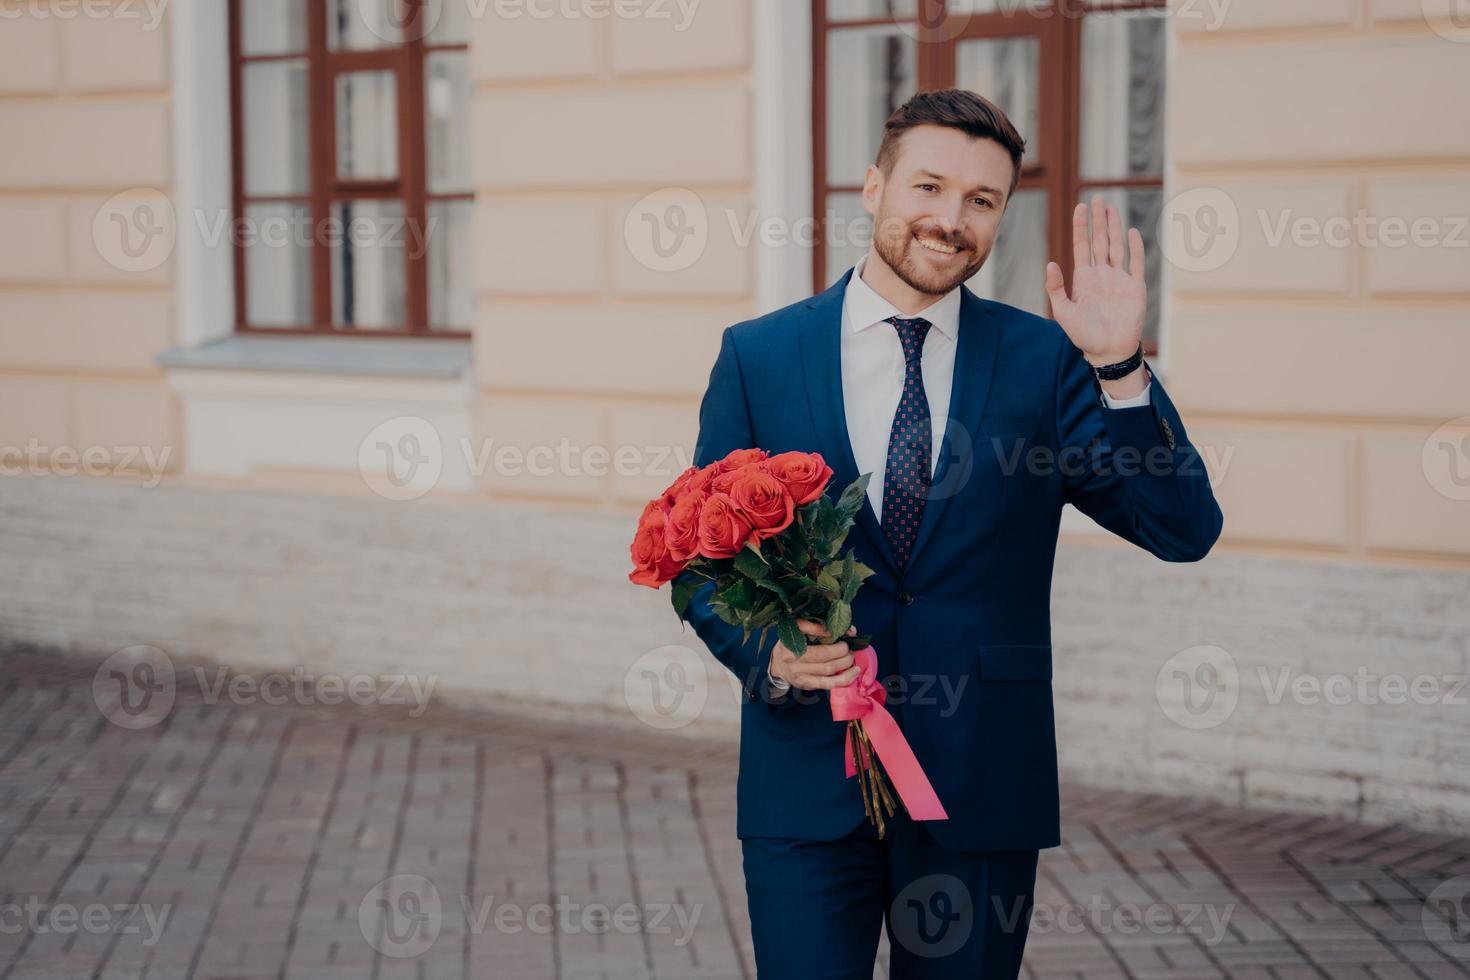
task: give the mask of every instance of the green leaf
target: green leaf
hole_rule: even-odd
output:
[[[742,616],[725,603],[712,598],[710,602],[710,607],[721,620],[732,626],[742,626]]]
[[[764,590],[774,594],[777,598],[773,605],[778,604],[788,609],[790,604],[788,593],[778,582],[768,579],[763,579],[756,582],[758,590]]]
[[[806,638],[797,625],[795,617],[784,616],[777,621],[778,638],[784,646],[798,656],[804,653],[807,645]]]
[[[692,575],[690,576],[681,576],[672,583],[671,596],[673,607],[676,614],[681,620],[686,618],[688,607],[693,597],[705,583]]]
[[[841,639],[851,624],[852,614],[851,606],[846,601],[840,601],[832,604],[826,619],[827,632],[836,639]]]
[[[754,584],[750,579],[743,577],[736,577],[726,586],[716,592],[718,598],[735,609],[744,612],[748,612],[754,604],[756,589]]]
[[[861,508],[867,492],[867,487],[871,474],[862,474],[844,489],[837,503],[835,510],[840,520],[844,523],[852,521],[857,513]]]
[[[734,560],[735,569],[741,574],[757,580],[765,578],[770,573],[770,567],[765,558],[758,551],[748,548],[742,550],[735,555]]]
[[[817,584],[832,596],[837,597],[842,594],[842,587],[840,581],[834,573],[831,565],[823,568],[817,578]]]

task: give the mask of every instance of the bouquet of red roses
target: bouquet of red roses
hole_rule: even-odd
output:
[[[771,627],[787,648],[800,657],[808,642],[796,622],[803,618],[825,624],[824,645],[843,637],[862,671],[856,682],[831,691],[833,718],[847,722],[847,774],[859,776],[865,809],[882,834],[884,813],[894,814],[893,796],[877,763],[880,758],[893,773],[901,798],[916,819],[943,819],[943,811],[895,722],[882,706],[887,692],[876,680],[876,658],[865,635],[845,636],[851,624],[853,598],[873,571],[850,553],[838,555],[865,497],[871,474],[864,474],[847,486],[835,502],[826,494],[833,472],[818,453],[787,452],[772,456],[760,449],[738,449],[706,467],[689,467],[662,494],[644,507],[631,548],[633,583],[657,589],[671,580],[674,611],[683,620],[693,595],[712,580],[711,609],[722,621],[742,628],[745,642],[758,630],[762,648]]]

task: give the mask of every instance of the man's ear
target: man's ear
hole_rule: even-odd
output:
[[[878,202],[882,195],[884,182],[882,171],[874,164],[870,164],[866,169],[862,197],[866,209],[871,214],[876,215]]]

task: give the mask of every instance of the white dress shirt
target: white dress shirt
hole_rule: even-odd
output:
[[[955,288],[916,314],[905,315],[870,287],[861,277],[866,255],[855,266],[844,295],[840,353],[845,422],[859,474],[873,473],[866,491],[874,513],[881,523],[883,484],[890,434],[906,376],[906,362],[896,328],[885,321],[890,317],[923,318],[932,323],[922,346],[920,370],[931,417],[931,473],[937,468],[950,407],[960,318],[961,286]],[[1102,391],[1102,402],[1108,409],[1149,405],[1151,380],[1140,395],[1118,400]],[[780,692],[790,684],[771,676],[772,686]]]

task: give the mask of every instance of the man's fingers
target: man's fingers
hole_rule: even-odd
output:
[[[1123,269],[1124,265],[1126,240],[1123,231],[1120,212],[1117,208],[1108,207],[1107,211],[1108,219],[1109,243],[1108,264],[1114,268]]]
[[[1079,269],[1089,267],[1092,263],[1092,255],[1088,224],[1088,213],[1086,204],[1079,203],[1073,211],[1073,232],[1074,268]]]
[[[801,632],[808,636],[820,636],[825,635],[826,631],[825,624],[814,620],[806,619],[797,619],[797,625]]]
[[[855,665],[839,674],[828,676],[821,676],[809,674],[795,674],[792,685],[800,687],[805,690],[832,689],[845,686],[856,680],[861,670]]]
[[[826,663],[849,655],[849,648],[845,640],[829,645],[811,645],[799,659],[804,662],[813,663]]]
[[[1094,195],[1092,203],[1092,225],[1091,248],[1093,264],[1099,266],[1104,266],[1108,264],[1109,247],[1108,242],[1108,223],[1105,204],[1101,195]]]
[[[854,661],[850,654],[837,658],[820,662],[808,661],[804,658],[799,659],[792,668],[792,672],[801,672],[810,674],[814,676],[830,676],[844,671],[853,666]]]

